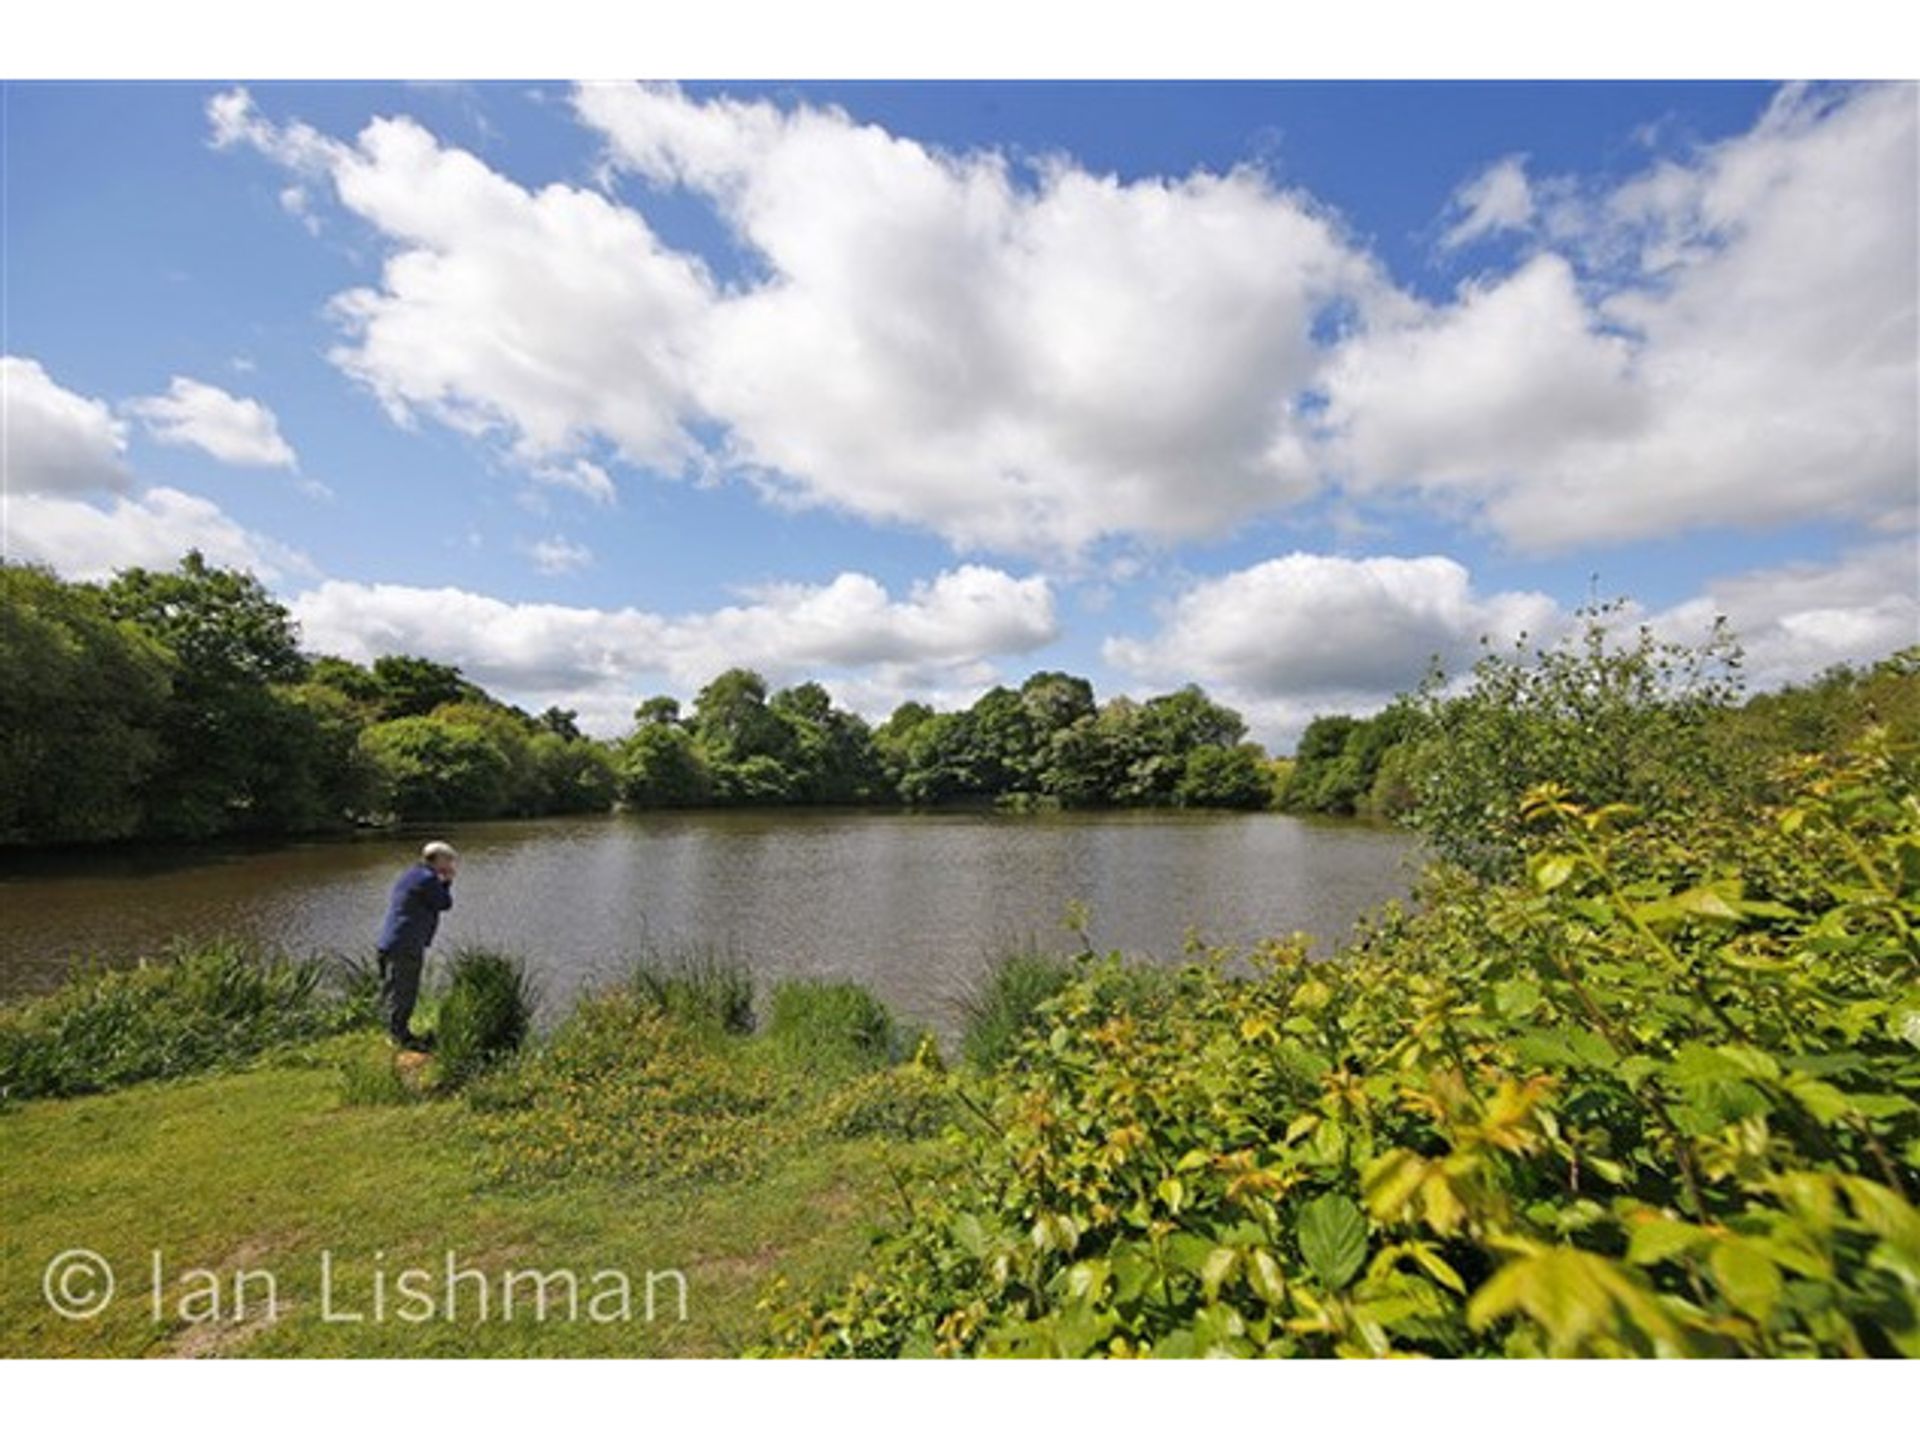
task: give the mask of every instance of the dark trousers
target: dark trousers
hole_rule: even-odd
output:
[[[410,1036],[410,1020],[417,1001],[425,958],[424,951],[403,949],[392,951],[378,951],[381,1014],[389,1033],[398,1041]]]

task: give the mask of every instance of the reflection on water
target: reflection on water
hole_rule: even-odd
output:
[[[907,1020],[950,1028],[952,1000],[1000,948],[1030,936],[1064,948],[1059,921],[1072,900],[1090,907],[1096,946],[1175,956],[1189,931],[1223,944],[1304,930],[1337,940],[1359,915],[1410,886],[1412,842],[1392,829],[1273,815],[1131,813],[1029,816],[768,811],[584,817],[444,826],[464,856],[454,909],[443,923],[437,951],[481,941],[528,955],[550,1001],[620,969],[647,946],[695,942],[733,951],[763,976],[843,976],[864,982]],[[8,857],[0,871],[0,994],[34,992],[54,984],[77,954],[124,959],[178,936],[242,933],[293,950],[370,951],[390,881],[424,836],[387,834],[250,849],[230,847]]]

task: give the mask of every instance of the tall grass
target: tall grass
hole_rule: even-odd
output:
[[[741,1034],[750,1033],[755,1026],[753,977],[743,961],[714,949],[700,947],[674,951],[650,950],[630,971],[628,985],[640,1002],[691,1028],[705,1032]]]
[[[447,990],[439,1005],[435,1032],[435,1052],[443,1081],[457,1086],[519,1049],[529,1032],[536,998],[523,960],[489,949],[470,948],[458,950],[451,961]]]
[[[858,983],[841,980],[796,979],[780,981],[772,991],[767,1032],[769,1044],[800,1060],[819,1066],[865,1068],[886,1064],[893,1055],[898,1035],[892,1016],[882,1003]]]
[[[957,1004],[963,1021],[961,1052],[965,1060],[982,1071],[997,1067],[1012,1055],[1040,1004],[1061,991],[1075,974],[1073,959],[1032,950],[1017,950],[1000,956],[986,975],[962,995]]]
[[[171,1077],[224,1066],[252,1058],[273,1046],[314,1039],[352,1027],[358,1020],[352,1003],[328,987],[326,965],[317,959],[294,959],[235,940],[216,940],[191,946],[177,945],[129,969],[85,968],[52,994],[0,1009],[0,1098],[12,1100],[98,1092],[146,1079]]]

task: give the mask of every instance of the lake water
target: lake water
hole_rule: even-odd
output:
[[[1088,906],[1095,946],[1176,959],[1190,930],[1210,942],[1237,944],[1302,930],[1336,942],[1360,915],[1410,888],[1415,853],[1409,836],[1385,827],[1273,815],[1135,813],[1025,816],[807,811],[728,812],[580,817],[445,825],[441,830],[464,854],[454,908],[443,920],[434,955],[479,942],[527,955],[550,1004],[618,972],[647,949],[695,943],[730,952],[766,980],[789,975],[847,977],[864,983],[905,1019],[951,1031],[954,1000],[1003,948],[1029,938],[1062,951],[1076,942],[1060,925],[1070,902]],[[425,835],[389,833],[276,845],[0,857],[0,997],[41,991],[56,984],[78,954],[123,961],[178,937],[242,934],[290,950],[370,953],[390,883]]]

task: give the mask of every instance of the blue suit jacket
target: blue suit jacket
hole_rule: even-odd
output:
[[[431,942],[437,927],[439,914],[452,906],[451,882],[443,879],[424,863],[416,863],[402,874],[393,886],[387,915],[377,945],[385,952],[422,953]]]

